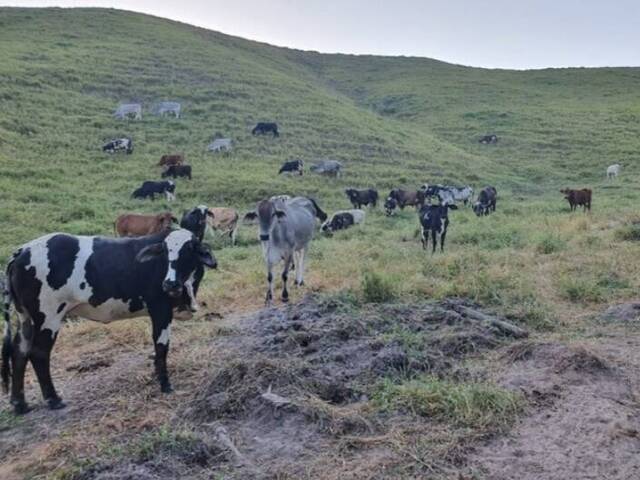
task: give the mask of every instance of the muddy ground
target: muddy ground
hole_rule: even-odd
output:
[[[172,372],[176,394],[160,396],[150,375],[149,346],[124,344],[115,350],[79,349],[59,362],[55,376],[70,407],[53,413],[39,406],[34,384],[28,386],[35,411],[15,421],[3,410],[0,427],[0,478],[153,479],[188,478],[354,478],[559,479],[606,478],[621,479],[640,478],[640,422],[636,397],[640,376],[639,340],[629,319],[618,323],[610,316],[595,325],[589,341],[543,341],[529,336],[526,330],[462,299],[416,305],[359,305],[338,297],[308,296],[298,305],[268,309],[242,317],[222,320],[215,336],[180,362],[189,344],[172,345]],[[429,418],[404,408],[384,409],[375,400],[382,381],[414,378],[424,374],[454,382],[487,382],[519,394],[523,405],[516,422],[506,425],[463,426],[438,418]]]

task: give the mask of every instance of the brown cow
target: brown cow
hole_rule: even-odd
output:
[[[165,231],[170,230],[173,222],[178,222],[177,218],[172,215],[170,211],[155,215],[131,214],[122,214],[116,219],[114,227],[116,236],[127,237],[135,237],[149,235]]]
[[[400,189],[393,189],[390,193],[388,197],[396,201],[398,206],[402,209],[406,206],[415,206],[417,210],[418,208],[423,206],[425,201],[425,195],[424,191],[420,190],[416,191],[407,191]]]
[[[239,215],[235,209],[223,207],[208,208],[211,215],[207,216],[207,222],[212,229],[223,232],[224,234],[228,234],[231,240],[231,244],[235,245],[238,226]]]
[[[565,195],[565,199],[569,202],[571,211],[576,210],[578,206],[583,206],[585,213],[588,209],[590,211],[591,207],[592,191],[589,189],[573,190],[575,189],[563,189],[559,191]]]
[[[169,155],[163,155],[160,160],[157,166],[162,166],[166,168],[175,165],[182,165],[185,161],[184,154],[171,154]]]

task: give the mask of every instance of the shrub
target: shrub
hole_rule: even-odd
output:
[[[603,299],[603,294],[599,286],[594,282],[580,278],[566,277],[560,283],[560,290],[563,297],[568,300],[575,303],[582,302],[601,302]]]
[[[536,246],[536,252],[542,254],[550,254],[555,253],[562,250],[566,247],[566,242],[558,236],[554,234],[547,233],[539,240]]]
[[[364,301],[368,303],[383,303],[392,301],[397,297],[396,292],[391,280],[384,276],[374,272],[368,271],[363,274],[362,283],[362,289]]]
[[[415,415],[435,418],[463,426],[479,428],[499,428],[507,426],[514,420],[522,405],[521,397],[517,394],[486,383],[457,383],[430,376],[426,376],[403,383],[396,383],[390,380],[384,381],[379,387],[373,398],[375,406],[383,410],[407,409]]]

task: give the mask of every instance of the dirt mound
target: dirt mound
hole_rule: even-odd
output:
[[[295,475],[331,442],[344,435],[375,435],[385,431],[384,420],[367,406],[373,388],[386,376],[400,372],[406,375],[422,372],[444,375],[458,368],[458,361],[470,355],[503,344],[507,337],[524,337],[526,332],[483,311],[475,304],[457,299],[434,304],[408,305],[379,305],[357,308],[349,304],[308,295],[300,304],[282,309],[268,309],[243,319],[236,334],[219,339],[217,349],[225,354],[224,364],[179,415],[196,425],[228,428],[245,470],[235,472],[238,477],[257,471],[250,466],[260,465],[261,474],[280,472]]]
[[[636,394],[640,372],[640,361],[637,344],[631,347],[619,339],[616,347],[605,350],[600,346],[568,346],[556,343],[535,344],[526,342],[510,346],[503,357],[505,365],[497,379],[503,386],[521,391],[530,399],[531,411],[506,437],[497,438],[477,450],[469,459],[474,474],[497,480],[517,478],[524,480],[553,480],[597,478],[623,479],[640,478],[640,419],[638,415]]]
[[[623,303],[610,306],[600,316],[601,320],[608,322],[635,323],[640,322],[640,302],[629,302],[627,303]]]

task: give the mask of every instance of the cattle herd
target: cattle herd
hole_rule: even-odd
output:
[[[166,361],[173,318],[192,315],[198,308],[196,296],[205,268],[216,268],[217,262],[211,250],[203,241],[207,227],[225,233],[235,245],[240,216],[234,208],[199,205],[184,213],[180,221],[169,211],[152,215],[122,214],[114,222],[115,238],[52,233],[26,243],[14,253],[7,266],[4,296],[5,328],[0,374],[4,391],[10,390],[11,403],[18,414],[29,412],[24,393],[24,377],[27,364],[32,364],[46,404],[51,409],[63,408],[64,404],[54,388],[50,371],[50,355],[64,318],[69,315],[106,323],[116,320],[147,315],[151,317],[155,370],[162,392],[171,392]],[[319,221],[321,231],[328,235],[364,222],[366,214],[362,207],[377,208],[379,197],[378,190],[348,188],[344,193],[352,208],[327,215],[314,198],[277,195],[260,201],[244,217],[245,223],[256,223],[267,272],[266,304],[270,306],[274,297],[274,267],[283,261],[281,301],[288,302],[288,273],[295,270],[295,285],[303,285],[309,248]],[[492,185],[482,189],[475,200],[473,188],[426,184],[415,190],[392,189],[384,202],[384,211],[390,216],[408,206],[416,207],[423,248],[427,250],[430,237],[434,254],[439,238],[440,250],[444,250],[450,212],[459,209],[457,204],[470,205],[477,216],[485,216],[496,211],[497,191]],[[145,181],[131,196],[140,200],[165,195],[168,201],[175,199],[176,184],[173,180]],[[157,165],[163,168],[161,178],[193,177],[183,154],[163,155]],[[572,211],[579,206],[591,209],[591,189],[562,189]],[[106,153],[133,152],[133,141],[128,137],[110,140],[102,149]],[[341,174],[342,164],[334,160],[324,160],[311,167],[312,171],[337,177]],[[261,122],[251,131],[255,135],[280,136],[277,123]],[[285,162],[279,173],[303,174],[303,160]],[[142,112],[138,105],[121,105],[116,115],[140,117]],[[17,333],[12,337],[10,314],[12,304],[18,318]],[[166,102],[161,107],[180,117],[179,103]],[[607,178],[619,176],[620,164],[607,168]],[[229,150],[231,139],[221,139],[215,147]],[[497,143],[497,136],[482,137],[481,143]]]

